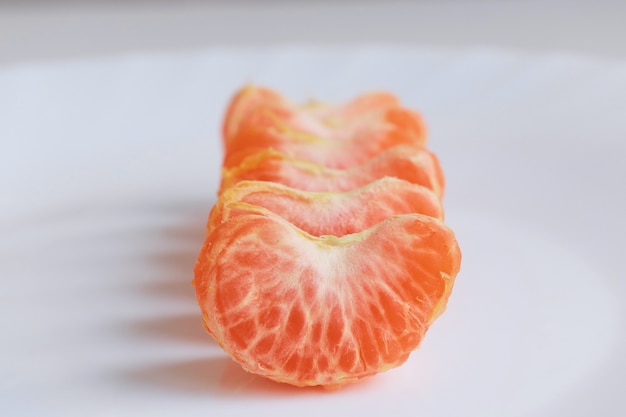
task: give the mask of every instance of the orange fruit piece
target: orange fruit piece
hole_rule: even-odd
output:
[[[425,148],[400,145],[389,149],[354,167],[342,170],[330,168],[304,160],[294,158],[272,150],[267,150],[248,157],[239,166],[223,169],[220,193],[240,181],[247,180],[267,181],[283,184],[293,188],[311,191],[350,191],[368,184],[380,178],[387,176],[402,179],[415,184],[421,185],[433,191],[437,196],[441,197],[443,193],[444,181],[443,173],[436,156]]]
[[[247,211],[239,209],[242,204],[264,207],[286,219],[297,227],[314,236],[327,235],[342,236],[363,231],[393,215],[418,213],[441,219],[443,215],[443,209],[437,196],[427,188],[392,177],[384,177],[365,186],[349,192],[315,192],[298,190],[281,184],[259,181],[242,181],[231,187],[222,194],[210,214],[207,230],[209,234],[217,225]]]
[[[438,219],[420,214],[406,214],[391,217],[364,231],[339,237],[329,235],[314,237],[269,210],[248,205],[250,213],[233,216],[220,224],[207,236],[194,270],[197,300],[203,314],[204,325],[226,352],[246,370],[277,381],[299,386],[340,386],[400,365],[419,344],[434,319],[444,310],[460,265],[461,255],[453,232]],[[246,210],[242,203],[238,209]]]
[[[250,86],[236,94],[228,108],[223,128],[225,155],[223,167],[237,166],[247,157],[267,149],[272,149],[293,157],[306,160],[333,168],[344,169],[361,163],[384,150],[394,146],[404,144],[423,147],[426,141],[426,128],[420,115],[412,110],[402,107],[396,98],[388,93],[372,93],[361,96],[343,105],[335,106],[315,101],[302,104],[296,104],[268,89]]]
[[[229,138],[235,136],[240,125],[247,117],[248,123],[253,124],[253,117],[264,117],[268,114],[255,111],[260,107],[264,106],[279,111],[284,108],[286,113],[295,107],[303,106],[308,107],[310,111],[320,112],[324,109],[334,111],[341,117],[351,118],[356,117],[368,111],[391,107],[396,107],[400,105],[399,101],[394,95],[387,92],[375,92],[360,95],[342,106],[333,106],[314,101],[300,105],[292,103],[276,91],[261,86],[247,85],[236,92],[228,105],[223,123],[222,130],[225,146]]]

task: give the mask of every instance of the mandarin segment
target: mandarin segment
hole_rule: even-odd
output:
[[[242,181],[225,191],[210,213],[207,229],[208,233],[218,224],[229,218],[248,212],[246,208],[238,211],[239,203],[263,207],[281,216],[312,235],[318,236],[326,234],[340,236],[361,231],[370,227],[392,215],[414,213],[419,213],[438,218],[443,218],[442,207],[436,194],[425,187],[392,177],[385,177],[349,192],[319,192],[298,190],[278,183],[259,181]]]
[[[426,187],[441,197],[443,193],[444,177],[437,157],[426,149],[406,146],[397,146],[384,151],[361,164],[348,169],[333,169],[301,159],[297,159],[272,150],[265,150],[247,158],[237,167],[223,169],[220,194],[238,182],[248,180],[274,182],[298,189],[310,191],[351,191],[384,177],[393,177]]]
[[[205,323],[222,346],[247,370],[278,381],[298,385],[335,385],[357,380],[401,364],[418,345],[429,325],[436,305],[451,288],[447,283],[457,275],[461,255],[452,232],[437,219],[417,214],[394,216],[367,230],[339,238],[315,237],[304,232],[274,213],[253,213],[232,218],[217,226],[207,239],[195,270],[195,284]],[[237,258],[242,242],[247,246],[249,255],[256,259],[256,268],[232,268],[232,259]],[[278,326],[265,326],[262,317],[275,317]],[[262,235],[275,237],[275,244],[269,245]],[[226,302],[220,298],[225,294],[233,294],[233,299]],[[283,313],[267,313],[279,305]],[[230,241],[233,245],[213,245],[220,241]],[[211,268],[205,268],[207,260],[216,264]],[[308,281],[312,289],[307,289],[302,280]],[[288,262],[276,262],[281,258],[287,258]],[[425,249],[431,246],[436,247],[436,251]]]
[[[401,144],[423,146],[426,141],[426,129],[421,116],[416,112],[403,108],[395,97],[387,93],[376,93],[365,95],[343,105],[336,106],[315,102],[304,105],[298,105],[267,89],[249,86],[235,96],[230,104],[223,130],[225,150],[224,167],[238,166],[246,157],[267,149],[274,149],[292,157],[308,160],[331,168],[344,169],[361,163],[387,149]]]

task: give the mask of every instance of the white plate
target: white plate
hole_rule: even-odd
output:
[[[355,49],[293,48],[256,50],[212,50],[173,55],[147,55],[7,68],[0,71],[0,325],[0,416],[252,415],[339,415],[352,410],[358,415],[481,416],[626,416],[626,348],[624,260],[626,256],[626,65],[564,56],[530,56],[504,51],[385,48],[372,46]],[[250,81],[271,86],[301,101],[312,96],[337,102],[367,90],[384,88],[396,92],[407,105],[423,111],[431,128],[430,145],[441,158],[448,180],[445,202],[448,223],[456,230],[465,257],[448,310],[432,327],[423,344],[404,366],[340,391],[300,390],[274,384],[242,372],[202,330],[189,281],[206,216],[215,196],[221,155],[218,123],[231,92]]]

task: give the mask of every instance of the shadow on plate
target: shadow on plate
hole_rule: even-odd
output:
[[[369,379],[356,384],[347,386],[339,390],[329,390],[319,387],[307,387],[301,388],[275,382],[247,372],[231,359],[225,355],[221,356],[172,363],[134,370],[125,376],[132,382],[155,390],[176,391],[180,393],[195,395],[231,396],[254,397],[285,397],[321,395],[333,395],[367,387],[372,383],[373,379]]]
[[[160,222],[153,227],[154,241],[155,245],[142,256],[141,262],[147,264],[152,274],[141,281],[136,288],[137,295],[153,301],[159,305],[174,304],[184,307],[184,312],[178,312],[168,315],[158,315],[140,319],[129,324],[130,331],[139,336],[151,339],[166,339],[188,343],[215,343],[211,337],[202,327],[200,311],[197,307],[194,288],[191,283],[196,259],[204,238],[206,219],[213,202],[190,202],[158,207],[166,213],[169,220]],[[162,311],[168,311],[165,307]]]
[[[161,317],[153,317],[133,322],[128,325],[128,332],[138,337],[157,340],[168,340],[177,342],[207,345],[218,345],[213,339],[203,328],[201,322],[200,313],[179,314]]]
[[[144,261],[149,264],[156,273],[153,279],[143,284],[139,291],[149,297],[179,299],[183,301],[195,304],[195,293],[191,282],[193,278],[193,269],[204,238],[205,226],[209,210],[213,203],[212,201],[204,204],[190,204],[186,206],[167,208],[178,218],[176,222],[160,225],[158,230],[155,230],[155,238],[162,242],[158,250],[146,254]]]
[[[147,283],[143,283],[139,290],[143,295],[157,299],[167,299],[178,300],[195,304],[195,292],[191,283],[193,278],[193,269],[201,244],[200,242],[196,245],[177,245],[177,249],[171,248],[171,252],[161,252],[149,254],[145,260],[155,269],[159,271],[151,281]],[[203,240],[201,238],[192,240],[195,242]]]

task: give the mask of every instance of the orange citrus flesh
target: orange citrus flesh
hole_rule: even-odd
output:
[[[321,121],[334,113],[335,117],[348,120],[357,118],[373,111],[379,111],[386,108],[397,107],[401,104],[394,95],[387,92],[374,92],[361,95],[341,106],[334,106],[313,100],[303,104],[295,104],[274,90],[260,86],[249,85],[240,89],[233,97],[227,107],[222,128],[223,144],[228,145],[229,138],[235,137],[239,128],[243,123],[252,124],[259,123],[254,117],[265,117],[267,113],[257,111],[257,109],[264,107],[279,113],[282,111],[285,115],[290,114],[295,109],[305,108]],[[259,122],[263,125],[263,119]]]
[[[329,236],[314,237],[267,209],[255,208],[249,214],[233,217],[218,225],[207,237],[194,270],[197,300],[203,314],[203,324],[222,347],[246,370],[277,381],[299,386],[340,386],[400,365],[419,344],[430,324],[444,309],[460,265],[461,255],[453,233],[440,220],[419,214],[392,216],[371,228],[341,237]]]
[[[212,209],[207,228],[209,233],[219,224],[237,215],[246,214],[246,210],[237,209],[239,203],[264,207],[286,219],[297,227],[314,236],[327,235],[341,236],[362,231],[393,215],[413,213],[418,213],[437,218],[443,218],[443,210],[437,195],[425,187],[392,177],[384,177],[365,186],[349,192],[315,192],[299,190],[277,183],[258,181],[243,181],[226,190]]]
[[[225,152],[223,167],[236,167],[247,157],[270,148],[292,157],[306,160],[332,168],[343,169],[359,164],[387,149],[397,145],[424,146],[426,141],[426,128],[420,115],[414,111],[401,107],[396,98],[387,93],[374,93],[360,97],[342,106],[334,106],[315,101],[303,104],[295,104],[267,89],[252,86],[242,90],[231,102],[223,129]]]
[[[420,343],[432,322],[445,310],[462,259],[454,233],[443,222],[442,198],[446,181],[436,156],[426,148],[426,129],[420,114],[403,107],[394,95],[383,92],[365,94],[339,106],[315,101],[298,104],[267,88],[249,86],[240,90],[231,100],[223,124],[224,161],[218,201],[210,213],[204,243],[194,269],[194,285],[205,328],[234,360],[248,371],[276,381],[301,386],[337,387],[403,364]]]
[[[342,170],[330,168],[304,160],[293,158],[272,150],[267,150],[247,158],[237,167],[223,169],[220,193],[240,181],[249,180],[267,181],[279,183],[294,188],[311,191],[351,191],[384,177],[393,177],[426,187],[441,198],[444,187],[444,177],[437,157],[425,148],[400,145],[389,149],[354,167]]]

